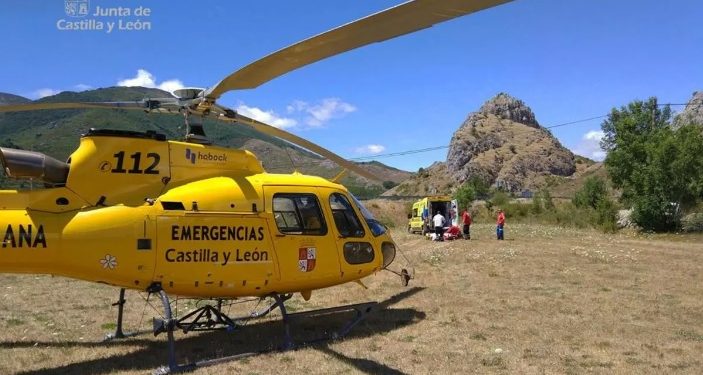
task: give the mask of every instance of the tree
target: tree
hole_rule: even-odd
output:
[[[615,202],[606,196],[599,200],[595,208],[595,214],[596,212],[595,220],[596,224],[602,229],[607,232],[615,232],[617,229],[617,215],[618,211]]]
[[[532,200],[531,210],[533,214],[538,214],[542,213],[543,209],[543,197],[541,193],[542,192],[538,192],[533,195]]]
[[[651,98],[647,101],[635,101],[619,109],[613,109],[601,126],[604,133],[601,145],[608,153],[605,161],[605,165],[615,187],[622,189],[622,200],[633,207],[632,218],[642,229],[660,231],[674,229],[679,226],[682,210],[694,205],[703,195],[703,136],[699,128],[692,125],[684,125],[675,130],[671,126],[671,109],[667,106],[659,107],[656,98]]]
[[[473,189],[475,193],[476,199],[485,199],[489,197],[490,189],[490,185],[488,183],[478,176],[472,176],[467,182]]]
[[[582,208],[587,207],[596,208],[600,200],[601,200],[605,197],[607,193],[605,181],[601,178],[596,176],[592,176],[587,178],[582,188],[577,192],[571,202],[576,206]]]
[[[555,206],[552,198],[549,189],[545,188],[540,191],[544,204],[544,208],[549,211],[554,210]]]
[[[476,194],[474,189],[472,185],[467,182],[458,188],[454,196],[457,201],[458,207],[462,209],[469,207],[475,198]]]
[[[387,190],[391,189],[399,184],[393,181],[387,180],[382,183],[383,188]]]

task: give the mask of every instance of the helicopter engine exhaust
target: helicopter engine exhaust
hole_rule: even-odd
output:
[[[37,179],[45,183],[55,185],[61,185],[65,184],[68,176],[70,165],[39,152],[0,147],[0,160],[8,177],[17,179],[26,178]]]

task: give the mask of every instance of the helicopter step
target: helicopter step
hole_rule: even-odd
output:
[[[197,368],[215,365],[273,351],[285,351],[330,340],[338,340],[344,338],[354,327],[375,310],[378,302],[370,302],[292,313],[288,313],[284,302],[291,298],[293,294],[274,294],[270,296],[275,300],[268,307],[243,317],[231,318],[222,312],[219,304],[215,307],[209,305],[198,309],[179,319],[174,318],[171,309],[171,303],[168,296],[159,285],[155,285],[148,291],[159,295],[164,309],[164,319],[153,318],[154,325],[153,332],[155,336],[166,332],[168,344],[167,365],[154,370],[154,374],[166,374],[193,371]],[[174,330],[180,329],[185,332],[224,329],[232,330],[241,324],[249,320],[260,318],[274,311],[277,307],[281,311],[284,334],[284,343],[277,349],[246,353],[206,360],[180,365],[176,358]],[[300,318],[317,318],[341,312],[355,312],[355,316],[339,329],[324,337],[311,340],[295,342],[291,333],[291,321]]]

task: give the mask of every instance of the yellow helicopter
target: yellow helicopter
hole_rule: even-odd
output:
[[[65,163],[34,151],[0,148],[0,160],[8,177],[41,181],[47,188],[28,191],[0,190],[0,272],[58,275],[120,287],[116,339],[128,336],[121,331],[125,288],[158,294],[164,307],[164,319],[154,319],[154,333],[168,333],[168,365],[163,372],[183,371],[199,364],[181,366],[176,362],[174,330],[230,329],[243,320],[261,317],[279,308],[286,327],[286,347],[292,347],[284,302],[297,292],[307,300],[315,290],[354,281],[388,268],[396,256],[396,246],[388,232],[338,181],[347,170],[374,180],[373,174],[321,147],[285,131],[247,117],[215,103],[224,92],[252,88],[308,64],[366,45],[398,36],[509,1],[505,0],[415,0],[384,10],[277,51],[237,71],[208,89],[187,88],[173,92],[175,97],[146,99],[134,102],[36,103],[0,105],[0,112],[93,108],[131,109],[153,113],[181,113],[185,119],[185,141],[168,140],[158,133],[92,129],[81,137],[79,146]],[[345,170],[332,180],[300,174],[266,174],[259,160],[251,152],[212,146],[203,129],[202,118],[212,118],[248,127],[304,148],[336,162]],[[222,300],[243,297],[271,297],[274,301],[264,309],[243,318],[230,318],[218,307],[206,305],[182,318],[171,313],[170,295]],[[372,309],[367,303],[356,307],[357,317],[336,336],[342,336]],[[397,271],[406,285],[411,276],[407,270]]]

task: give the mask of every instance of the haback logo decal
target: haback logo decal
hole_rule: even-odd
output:
[[[196,155],[195,152],[192,152],[191,149],[187,148],[185,150],[185,158],[188,160],[193,164],[195,164]]]

